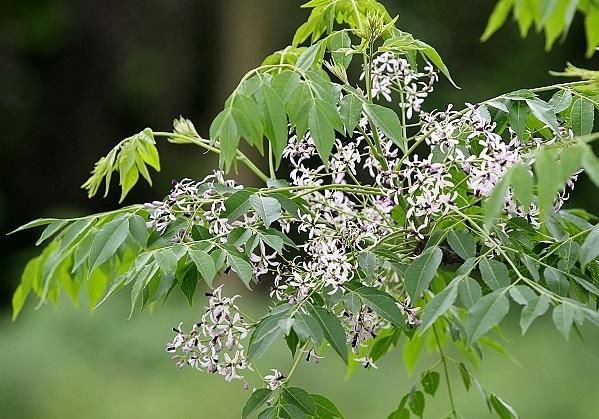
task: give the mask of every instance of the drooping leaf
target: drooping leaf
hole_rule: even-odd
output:
[[[257,358],[261,357],[274,342],[282,336],[283,331],[279,326],[279,320],[283,317],[275,315],[264,318],[258,325],[252,334],[249,341],[247,352],[248,359]]]
[[[323,332],[324,337],[347,365],[348,359],[346,337],[345,332],[337,316],[332,314],[324,308],[308,304],[308,314],[317,320]]]
[[[552,317],[554,323],[556,327],[565,338],[568,339],[570,332],[575,316],[575,309],[573,305],[564,302],[562,304],[555,306],[553,310]]]
[[[573,102],[570,116],[572,128],[575,136],[581,136],[590,134],[592,132],[594,124],[594,115],[595,111],[593,103],[586,99],[579,97]]]
[[[274,156],[275,164],[275,169],[279,166],[282,158],[283,152],[288,142],[287,117],[285,111],[285,107],[280,96],[271,86],[265,85],[263,88],[264,95],[263,120],[264,132],[271,144]]]
[[[254,391],[247,401],[243,409],[242,414],[242,419],[246,419],[259,411],[262,406],[264,405],[273,392],[269,389],[261,388]]]
[[[362,109],[376,128],[380,130],[386,137],[390,139],[399,147],[403,149],[405,148],[402,129],[400,120],[397,114],[392,110],[383,106],[364,102],[362,105]]]
[[[375,288],[367,287],[361,287],[351,291],[360,296],[364,303],[365,304],[386,320],[397,326],[401,326],[405,325],[405,320],[402,313],[394,299],[386,293]]]
[[[318,394],[311,394],[313,399],[316,404],[316,418],[321,419],[343,419],[344,417],[335,405],[330,400],[323,396]]]
[[[327,165],[333,148],[335,137],[333,125],[323,110],[326,105],[322,99],[316,99],[312,105],[309,112],[308,125],[310,129],[310,133],[314,141],[314,143],[322,161]]]
[[[483,281],[487,284],[491,290],[496,290],[510,285],[509,272],[505,264],[495,260],[484,257],[479,264],[479,267]]]
[[[249,197],[249,203],[254,209],[258,215],[263,221],[266,227],[268,228],[272,222],[276,221],[281,217],[282,211],[281,205],[277,199],[270,197],[266,197],[255,194]]]
[[[212,288],[212,284],[215,276],[216,276],[216,268],[213,259],[205,250],[188,248],[187,254],[188,254],[195,264],[198,271],[208,286],[208,287]]]
[[[458,288],[459,299],[462,304],[465,308],[470,309],[482,296],[482,292],[481,287],[477,281],[470,277],[466,277],[460,281]]]
[[[422,375],[421,382],[424,391],[428,394],[434,397],[438,388],[440,380],[440,374],[435,371],[428,371]]]
[[[482,297],[475,305],[471,307],[465,326],[469,344],[474,343],[481,336],[500,323],[509,311],[509,301],[505,294],[505,289],[499,289]]]
[[[524,101],[517,100],[512,102],[512,104],[509,110],[509,121],[510,125],[520,140],[524,140],[524,135],[526,131],[526,125],[529,114],[529,108]]]
[[[540,99],[536,98],[532,99],[527,99],[526,101],[533,115],[540,121],[550,128],[556,133],[559,133],[559,125],[556,117],[555,112],[551,106],[547,103]]]
[[[557,269],[552,267],[547,267],[544,271],[544,278],[547,285],[549,289],[557,294],[562,296],[566,296],[568,292],[569,287],[569,283],[564,274]]]
[[[487,23],[487,25],[481,37],[481,41],[485,41],[489,39],[505,22],[514,3],[514,0],[500,0],[496,5],[491,14]]]
[[[283,387],[282,391],[281,393],[284,401],[295,406],[299,407],[301,410],[310,415],[314,415],[316,413],[317,407],[316,403],[310,394],[304,390],[298,387]]]
[[[349,94],[344,96],[341,102],[340,107],[340,115],[345,126],[347,133],[352,134],[359,123],[362,111],[362,101],[355,94]]]
[[[580,254],[579,258],[582,266],[586,266],[592,261],[599,257],[599,225],[592,229],[585,239],[580,249]]]
[[[489,398],[491,404],[493,408],[502,419],[519,419],[519,417],[515,410],[508,404],[503,400],[494,394],[491,394]]]
[[[412,301],[416,301],[420,296],[428,287],[434,276],[441,262],[443,255],[442,251],[437,247],[430,247],[421,254],[406,270],[404,280],[406,290]]]
[[[129,217],[122,217],[112,221],[103,226],[94,239],[91,246],[89,255],[89,259],[90,272],[105,262],[115,254],[117,250],[126,239],[129,232]]]
[[[534,298],[528,303],[522,310],[520,321],[520,326],[523,334],[525,334],[532,323],[536,318],[546,313],[550,306],[550,301],[548,296],[544,294]]]
[[[474,239],[470,233],[465,229],[461,229],[456,231],[451,228],[448,234],[447,240],[452,250],[458,254],[462,259],[466,260],[472,257],[476,256],[476,243]]]
[[[432,298],[425,307],[421,317],[422,323],[420,329],[422,333],[428,329],[431,325],[452,306],[456,299],[458,294],[458,285],[461,278],[457,278],[443,290]]]

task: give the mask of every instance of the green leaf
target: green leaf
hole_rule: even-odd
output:
[[[402,313],[394,299],[386,293],[375,288],[367,287],[361,287],[351,291],[360,296],[364,303],[365,304],[386,320],[397,326],[401,326],[405,325],[405,320]]]
[[[501,262],[491,259],[490,260],[484,257],[479,264],[479,267],[483,281],[487,284],[491,290],[496,290],[508,286],[510,283],[509,273],[507,267]]]
[[[179,279],[179,285],[181,290],[185,296],[190,306],[192,306],[193,300],[194,295],[198,280],[197,276],[198,276],[195,266],[189,266],[182,278]]]
[[[499,289],[483,297],[469,310],[469,314],[465,326],[466,331],[468,338],[468,344],[472,344],[481,336],[500,323],[507,314],[509,310],[509,301],[505,294],[505,289]]]
[[[262,123],[262,117],[257,103],[251,98],[241,93],[236,93],[232,102],[232,111],[240,134],[249,144],[255,146],[262,154],[263,150],[263,141],[264,129]]]
[[[461,229],[457,231],[450,229],[447,239],[448,243],[453,251],[457,253],[462,259],[466,260],[469,258],[476,256],[476,244],[474,238],[469,233],[467,229]]]
[[[221,212],[221,217],[226,218],[231,221],[235,220],[249,211],[251,207],[250,198],[253,194],[253,192],[244,189],[234,193],[225,200],[224,204],[225,210]]]
[[[456,84],[451,77],[449,70],[443,61],[441,57],[437,51],[433,47],[422,41],[418,40],[417,43],[422,49],[419,50],[420,53],[440,70],[444,74],[454,87],[459,88]]]
[[[263,221],[266,227],[270,227],[270,224],[280,218],[282,213],[281,205],[277,199],[270,197],[264,197],[256,194],[249,197],[250,204],[254,209],[258,215]]]
[[[129,217],[124,217],[112,221],[103,226],[94,239],[90,248],[89,259],[90,272],[114,256],[117,250],[126,239],[129,232]]]
[[[287,117],[285,112],[285,108],[281,98],[273,88],[268,85],[264,85],[263,89],[264,95],[264,103],[263,112],[264,110],[263,121],[264,131],[271,144],[275,160],[275,168],[279,167],[284,150],[287,145],[288,139]]]
[[[469,389],[471,385],[471,377],[465,365],[461,361],[459,364],[459,369],[462,380],[467,391],[469,391]]]
[[[235,159],[240,137],[239,131],[231,108],[227,108],[220,112],[211,124],[209,132],[213,142],[218,140],[220,144],[221,153],[220,157],[221,161],[228,170]]]
[[[422,419],[425,406],[425,401],[424,394],[420,391],[414,391],[410,393],[408,401],[409,406],[412,412]]]
[[[252,334],[249,341],[247,353],[248,359],[260,358],[273,343],[282,336],[283,332],[279,325],[279,320],[283,317],[280,315],[275,315],[264,318],[258,325]]]
[[[329,39],[329,48],[331,51],[331,55],[333,59],[333,62],[347,69],[352,59],[352,54],[346,54],[347,49],[351,48],[351,40],[347,32],[335,32]]]
[[[348,134],[352,134],[359,123],[361,117],[362,109],[362,100],[354,94],[348,94],[343,97],[340,106],[340,115],[344,125]]]
[[[29,222],[8,233],[8,235],[14,234],[14,233],[25,230],[41,226],[52,224],[52,223],[64,221],[64,220],[56,218],[41,218]]]
[[[582,165],[587,175],[596,187],[599,187],[599,161],[590,148],[587,148],[584,153],[582,159]]]
[[[456,299],[458,294],[458,285],[461,278],[458,277],[443,290],[432,298],[425,307],[421,317],[422,321],[420,329],[420,333],[424,333],[429,327],[433,325],[436,320],[442,315],[452,306]]]
[[[136,214],[133,214],[130,219],[129,224],[129,231],[131,235],[142,247],[146,246],[148,238],[148,231],[145,220],[140,216]]]
[[[572,105],[570,117],[572,128],[575,136],[582,136],[590,134],[593,130],[594,122],[594,106],[592,102],[579,96]]]
[[[566,296],[568,292],[569,287],[569,283],[564,274],[559,271],[559,270],[552,267],[547,267],[544,271],[544,278],[547,285],[549,289],[557,294],[562,296]]]
[[[550,128],[556,133],[559,133],[559,125],[556,117],[555,112],[551,106],[547,103],[540,99],[535,98],[533,99],[527,99],[526,102],[530,108],[533,115],[540,121]]]
[[[519,419],[519,417],[515,410],[508,404],[503,400],[494,394],[491,394],[489,400],[493,408],[502,419]]]
[[[238,275],[241,280],[248,288],[253,278],[253,266],[245,256],[239,252],[232,252],[227,249],[227,261],[230,266],[234,272]]]
[[[318,321],[310,315],[299,312],[294,315],[293,329],[300,337],[305,338],[312,338],[317,345],[321,344],[324,338],[324,333]]]
[[[596,47],[599,45],[599,9],[596,5],[596,3],[593,3],[588,11],[585,17],[585,27],[587,42],[587,46],[586,57],[591,58],[595,52]]]
[[[594,260],[599,256],[599,225],[596,225],[587,236],[584,241],[580,249],[580,255],[579,257],[581,265],[584,267]]]
[[[404,282],[407,292],[410,297],[412,302],[415,302],[428,287],[434,276],[441,262],[443,255],[442,251],[437,247],[430,247],[423,252],[406,270],[404,278]]]
[[[206,252],[204,250],[188,248],[187,253],[190,257],[194,263],[198,271],[208,286],[208,287],[212,288],[212,284],[214,279],[216,275],[216,269],[215,264],[211,256]]]
[[[335,137],[334,129],[332,124],[323,110],[326,102],[321,99],[315,99],[310,109],[308,124],[314,143],[322,161],[327,165],[333,148]]]
[[[509,110],[509,121],[510,125],[520,140],[524,140],[524,135],[526,132],[526,125],[529,114],[529,108],[525,102],[520,100],[514,100]]]
[[[308,117],[312,104],[312,93],[306,82],[301,82],[292,95],[286,107],[286,111],[292,124],[295,126],[295,130],[298,138],[303,138],[308,128]]]
[[[242,414],[242,419],[245,419],[258,412],[259,409],[264,405],[271,395],[272,391],[268,389],[261,388],[254,391],[247,401],[243,409]]]
[[[68,222],[68,220],[59,220],[54,222],[53,222],[46,226],[42,233],[40,237],[36,242],[35,245],[38,246],[47,239],[52,236],[64,227]]]
[[[274,76],[272,80],[271,85],[280,97],[284,104],[287,105],[288,102],[297,88],[299,87],[301,78],[299,74],[293,71],[285,70]]]
[[[458,293],[460,301],[466,309],[470,309],[482,296],[482,292],[481,287],[477,281],[470,277],[466,277],[460,281],[458,288]]]
[[[403,407],[393,412],[389,415],[387,419],[410,419],[410,412],[407,408]]]
[[[513,300],[518,304],[524,306],[528,305],[532,301],[537,297],[536,293],[529,287],[525,285],[517,285],[510,288],[509,293]]]
[[[376,269],[378,265],[378,261],[377,257],[374,253],[367,251],[363,251],[357,254],[357,259],[359,267],[363,270],[367,277],[370,278],[374,277]]]
[[[564,303],[554,307],[553,311],[552,316],[553,321],[556,327],[565,338],[568,339],[575,315],[575,308],[570,304],[564,302]]]
[[[378,333],[370,350],[369,355],[374,361],[376,361],[386,354],[390,350],[392,346],[396,345],[402,329],[397,327],[390,329],[385,329],[382,333]]]
[[[343,419],[343,416],[334,403],[325,397],[321,395],[317,394],[311,394],[313,399],[316,404],[316,412],[315,417],[319,419]]]
[[[275,419],[276,409],[275,407],[269,407],[263,411],[258,415],[258,419]]]
[[[559,90],[552,96],[548,104],[553,108],[555,113],[559,113],[562,112],[568,108],[572,102],[572,92],[569,90]]]
[[[403,133],[400,120],[397,114],[392,110],[386,107],[365,102],[361,105],[363,110],[375,127],[379,129],[384,135],[395,143],[399,147],[403,150],[405,146],[403,137]]]
[[[520,325],[523,335],[525,334],[532,323],[537,317],[541,316],[546,313],[550,305],[550,301],[547,295],[544,294],[536,297],[527,304],[522,310],[520,321]]]
[[[307,48],[299,58],[297,63],[297,67],[304,70],[308,70],[313,67],[320,66],[322,60],[322,56],[324,52],[322,49],[323,45],[319,42]]]
[[[523,208],[529,208],[533,197],[533,185],[534,183],[533,176],[528,166],[524,164],[517,164],[511,168],[511,183],[515,198],[519,201]]]
[[[435,371],[428,371],[424,373],[421,379],[421,383],[424,391],[428,394],[434,397],[438,388],[440,380],[440,374]]]
[[[308,419],[307,415],[299,408],[294,405],[288,404],[279,405],[278,410],[279,414],[278,418],[289,419]]]
[[[282,391],[281,393],[284,401],[288,403],[296,406],[306,413],[310,415],[315,415],[317,407],[315,402],[311,395],[304,390],[298,387],[283,387]]]
[[[484,223],[485,230],[488,231],[494,225],[495,221],[504,208],[506,194],[510,183],[511,171],[508,171],[501,179],[494,188],[490,196],[483,201]]]
[[[324,308],[308,304],[308,314],[317,320],[324,334],[324,337],[347,365],[348,357],[345,331],[337,316],[333,315]]]
[[[514,0],[500,0],[496,5],[491,14],[487,23],[487,25],[481,37],[481,41],[485,41],[489,39],[505,22],[514,3]]]

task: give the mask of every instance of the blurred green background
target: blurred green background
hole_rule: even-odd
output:
[[[297,0],[227,0],[215,1],[169,0],[101,2],[66,0],[31,0],[14,2],[3,1],[0,7],[0,124],[2,128],[0,178],[0,228],[5,233],[34,217],[79,215],[116,207],[116,196],[88,200],[79,188],[95,161],[121,139],[149,126],[166,132],[173,118],[181,114],[193,120],[201,133],[206,133],[210,122],[239,78],[268,54],[289,44],[295,28],[308,16]],[[127,321],[126,295],[91,314],[86,308],[72,308],[66,301],[60,308],[44,307],[36,312],[30,305],[16,323],[10,322],[10,298],[26,259],[35,254],[33,232],[2,238],[0,296],[0,418],[236,418],[249,392],[218,377],[175,368],[162,347],[171,337],[170,328],[181,320],[191,323],[201,315],[200,305],[190,309],[176,298],[157,310]],[[510,90],[553,83],[547,71],[562,69],[568,60],[579,66],[597,68],[598,61],[584,60],[585,43],[580,15],[576,20],[567,39],[548,53],[544,52],[542,35],[534,34],[521,41],[515,24],[508,24],[485,45],[478,41],[495,1],[387,0],[391,12],[400,14],[399,26],[437,47],[462,89],[456,91],[443,79],[428,106],[477,101]],[[525,418],[599,418],[596,390],[599,379],[599,330],[585,329],[585,342],[576,336],[566,343],[546,320],[537,324],[526,338],[520,337],[514,320],[506,329],[506,339],[518,364],[499,354],[488,353],[480,374],[482,383],[511,402]],[[334,399],[349,418],[385,418],[412,384],[397,352],[380,362],[378,370],[360,371],[348,382],[340,364],[333,356],[301,370],[297,382]],[[154,189],[140,183],[126,201],[141,202],[163,197],[172,180],[183,176],[199,178],[216,165],[215,159],[192,148],[160,144],[163,172],[155,178]],[[489,416],[474,389],[468,395],[456,380],[459,407],[469,419]],[[599,199],[585,179],[579,183],[573,198],[574,204],[599,213]],[[273,357],[261,361],[264,370],[272,365],[287,371],[290,366],[287,352],[274,350]],[[442,388],[438,399],[425,410],[426,417],[437,418],[448,409]],[[264,302],[258,298],[248,303],[257,312]],[[255,182],[244,173],[238,174],[247,183]]]

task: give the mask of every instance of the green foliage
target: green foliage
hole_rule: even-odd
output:
[[[96,163],[92,172],[92,176],[82,185],[82,188],[87,190],[90,198],[94,196],[104,181],[105,183],[105,197],[108,193],[113,172],[118,172],[120,176],[121,195],[119,203],[123,200],[139,179],[139,173],[143,176],[150,185],[152,184],[148,169],[149,166],[160,172],[160,165],[158,153],[155,146],[155,142],[153,133],[151,129],[147,128],[139,133],[122,141]]]
[[[599,4],[592,0],[499,0],[491,14],[481,39],[485,41],[504,25],[511,11],[518,24],[521,36],[525,37],[533,24],[536,31],[544,31],[546,39],[545,46],[546,50],[550,50],[561,34],[562,41],[567,35],[577,10],[584,15],[584,21],[587,43],[587,57],[592,56],[599,45]]]

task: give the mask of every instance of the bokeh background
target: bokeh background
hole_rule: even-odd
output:
[[[206,133],[210,122],[240,77],[272,51],[288,46],[295,28],[308,16],[298,0],[165,0],[139,1],[26,0],[0,3],[0,232],[5,233],[33,218],[44,216],[75,216],[116,207],[116,195],[89,200],[79,188],[95,161],[118,141],[148,126],[163,131],[170,129],[172,118],[183,115],[193,120],[201,133]],[[191,309],[181,300],[174,299],[165,306],[127,321],[126,295],[93,312],[67,304],[35,310],[29,305],[16,323],[10,322],[10,299],[26,259],[35,254],[33,232],[1,238],[0,273],[0,418],[236,418],[248,392],[217,377],[174,368],[162,346],[171,337],[170,328],[181,320],[191,323],[200,315],[200,305]],[[443,79],[428,106],[477,101],[506,91],[552,83],[548,70],[561,70],[567,61],[596,69],[599,62],[584,59],[585,44],[581,16],[577,16],[567,40],[544,53],[542,35],[532,33],[526,40],[519,39],[516,24],[508,24],[484,45],[478,41],[495,1],[431,0],[387,0],[389,9],[400,16],[399,26],[437,47],[462,89],[458,91]],[[539,322],[525,339],[518,335],[515,318],[506,329],[506,345],[511,348],[513,359],[490,352],[479,375],[486,386],[509,400],[525,418],[562,418],[597,419],[599,415],[596,391],[599,379],[599,330],[584,329],[585,342],[575,335],[566,343],[546,320]],[[337,401],[348,418],[380,418],[391,412],[413,383],[403,367],[399,351],[381,361],[379,370],[361,371],[345,382],[343,369],[333,356],[298,373],[298,382]],[[217,164],[214,158],[187,146],[160,144],[163,169],[152,188],[140,183],[126,200],[133,203],[162,198],[174,178],[202,176]],[[490,417],[474,389],[467,395],[455,373],[459,407],[469,419]],[[574,204],[598,212],[597,192],[583,179],[573,197]],[[426,408],[426,417],[440,417],[448,408],[442,388],[440,397]],[[289,369],[288,354],[282,350],[260,364]],[[253,300],[251,309],[260,310],[260,298]],[[240,173],[247,184],[255,181]]]

